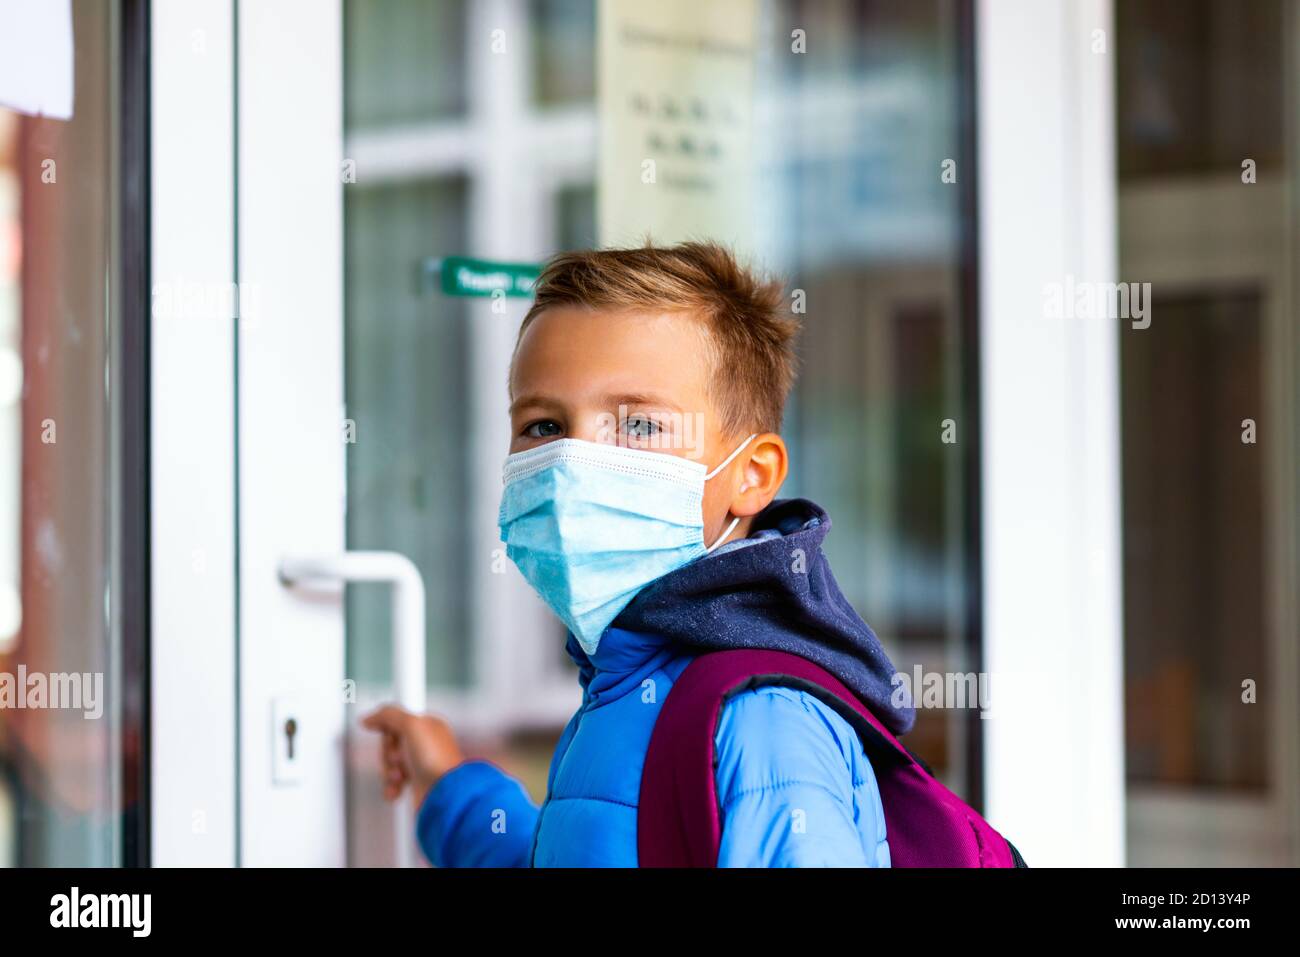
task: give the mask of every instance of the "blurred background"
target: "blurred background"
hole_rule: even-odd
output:
[[[690,218],[637,219],[606,167],[622,148],[739,164],[745,189],[712,229],[806,294],[800,380],[786,417],[794,470],[784,492],[817,500],[834,518],[826,548],[843,590],[904,670],[966,673],[988,665],[989,516],[980,404],[988,373],[981,222],[992,214],[981,191],[981,20],[996,4],[941,0],[765,0],[736,4],[723,28],[746,40],[742,88],[673,86],[673,77],[642,74],[647,111],[675,133],[661,144],[619,141],[643,131],[601,93],[623,88],[615,5],[588,0],[344,0],[336,4],[339,82],[321,87],[336,105],[345,171],[340,183],[341,397],[359,440],[343,443],[345,547],[400,552],[414,561],[426,585],[428,707],[448,716],[473,750],[519,775],[540,802],[552,746],[580,697],[559,624],[509,575],[488,575],[496,495],[488,477],[504,455],[503,370],[521,304],[494,320],[491,301],[447,294],[436,282],[439,261],[456,254],[533,265],[561,250],[637,241],[639,224],[665,240],[702,227]],[[1113,323],[1116,478],[1119,698],[1096,700],[1121,730],[1106,757],[1121,778],[1117,864],[1299,864],[1300,682],[1296,574],[1298,498],[1297,105],[1300,11],[1289,0],[1122,0],[1082,6],[1103,16],[1109,140],[1103,143],[1114,215],[1109,237],[1119,278],[1153,283],[1151,328]],[[151,646],[203,637],[131,628],[133,535],[148,518],[149,487],[131,454],[143,431],[123,402],[141,369],[129,335],[133,304],[119,288],[129,263],[132,195],[130,41],[142,4],[73,0],[75,111],[68,121],[0,107],[0,670],[105,672],[109,711],[96,723],[59,711],[0,710],[0,862],[12,865],[140,863],[159,813],[145,806],[159,758],[147,746],[161,715],[146,678]],[[957,793],[984,809],[994,763],[977,710],[922,709],[908,742]],[[344,602],[343,674],[356,684],[356,708],[391,695],[390,599],[381,585],[352,585]],[[388,812],[375,787],[373,742],[352,731],[345,750],[346,861],[389,863]],[[224,447],[236,499],[264,447]],[[238,172],[284,162],[249,139],[234,148]],[[149,458],[195,475],[206,466],[154,441]],[[252,648],[234,571],[232,648]],[[200,576],[226,558],[197,545],[176,554]],[[1049,104],[1061,123],[1086,122],[1077,99]],[[1087,29],[1049,41],[1087,52],[1097,39]],[[1019,754],[1011,772],[1033,779],[1037,755]],[[253,20],[245,0],[235,10],[234,38]],[[221,36],[203,34],[204,57],[223,55]],[[1244,679],[1256,680],[1260,704],[1242,704]],[[247,759],[239,738],[213,761]],[[1042,621],[1041,643],[1072,641]],[[194,29],[181,25],[174,34],[194,54]],[[57,444],[41,440],[45,419],[57,421]],[[993,822],[1020,844],[1016,818]],[[940,441],[946,419],[957,423],[959,441]],[[42,181],[45,159],[57,161],[57,183]],[[1028,228],[1017,237],[1027,250],[1043,240]],[[1060,546],[1045,523],[1041,551]],[[263,414],[245,402],[234,420]],[[251,813],[244,790],[232,815]]]

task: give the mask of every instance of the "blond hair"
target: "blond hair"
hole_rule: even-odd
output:
[[[548,262],[535,285],[535,301],[522,322],[519,338],[539,314],[558,305],[611,310],[648,310],[688,313],[702,321],[713,349],[714,374],[710,379],[709,390],[720,415],[724,435],[780,430],[785,402],[797,372],[793,342],[799,324],[786,308],[781,283],[742,266],[725,246],[712,242],[686,242],[671,246],[562,252]]]

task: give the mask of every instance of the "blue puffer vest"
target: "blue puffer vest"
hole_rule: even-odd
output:
[[[648,586],[605,632],[591,657],[570,637],[565,648],[578,666],[583,702],[562,732],[549,770],[546,800],[537,808],[518,783],[488,761],[469,761],[446,774],[424,799],[417,822],[420,841],[431,861],[442,866],[636,866],[637,807],[642,766],[660,706],[693,656],[710,648],[761,647],[798,653],[832,671],[897,732],[908,729],[914,716],[910,707],[896,707],[890,696],[893,668],[875,636],[840,594],[819,547],[830,521],[813,503],[792,499],[769,506],[748,538],[728,545]],[[876,781],[856,732],[835,712],[813,696],[791,688],[765,687],[742,692],[727,702],[715,735],[718,793],[725,821],[719,866],[889,866],[888,845]]]
[[[652,638],[610,627],[601,638],[593,658],[598,671],[582,673],[583,701],[568,723],[556,747],[548,776],[547,795],[537,822],[531,859],[533,866],[624,866],[635,863],[637,805],[642,765],[659,707],[691,656],[676,653]]]
[[[889,856],[883,812],[875,778],[857,735],[844,719],[813,696],[794,689],[768,687],[742,693],[726,704],[716,735],[718,792],[724,807],[724,838],[719,864],[741,866],[854,865],[889,866]],[[604,634],[593,657],[595,676],[584,680],[583,704],[565,729],[551,765],[547,793],[536,824],[530,859],[533,866],[580,867],[636,866],[638,793],[645,754],[659,709],[675,679],[694,656],[675,654],[656,638],[612,628]],[[805,827],[786,838],[795,813],[803,815]]]

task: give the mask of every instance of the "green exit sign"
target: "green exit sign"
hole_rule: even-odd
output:
[[[514,297],[529,297],[542,268],[536,264],[508,263],[452,256],[426,259],[422,265],[422,286],[426,289],[437,288],[445,295],[467,297],[487,297],[499,294]]]

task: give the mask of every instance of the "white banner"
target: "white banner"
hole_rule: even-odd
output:
[[[599,232],[602,245],[639,245],[648,237],[661,244],[689,238],[718,239],[745,252],[752,234],[755,161],[753,150],[754,77],[757,17],[756,0],[656,0],[651,4],[630,0],[601,0],[599,7],[598,89],[600,146],[599,167]]]
[[[74,54],[71,0],[0,0],[0,105],[25,113],[69,120],[73,113],[73,72]]]

